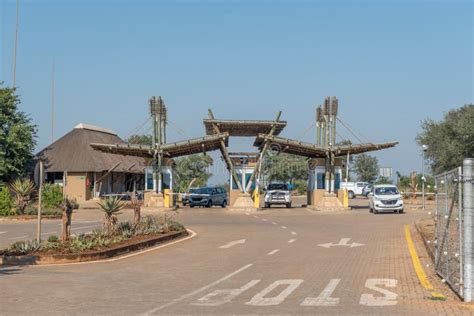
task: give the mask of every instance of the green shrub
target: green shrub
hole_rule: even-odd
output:
[[[55,235],[52,235],[48,237],[47,241],[51,243],[55,243],[59,242],[59,237]]]
[[[48,209],[55,208],[60,208],[63,201],[63,197],[62,188],[58,185],[46,183],[43,187],[42,196],[42,203],[44,207]]]
[[[14,204],[12,194],[11,196],[10,190],[6,187],[5,186],[0,188],[0,216],[5,216],[14,215],[15,213],[13,209]]]
[[[42,245],[35,240],[31,240],[33,241],[18,241],[11,245],[9,249],[11,252],[22,255],[26,254],[30,254],[40,250]]]

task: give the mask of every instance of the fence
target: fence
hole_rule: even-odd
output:
[[[462,182],[460,180],[462,174],[461,167],[451,171],[435,176],[435,184],[437,189],[436,198],[435,220],[436,226],[436,248],[435,257],[436,271],[451,287],[459,296],[463,297],[463,263],[462,242],[463,238],[462,219]]]
[[[435,183],[437,191],[436,196],[435,223],[436,223],[435,240],[436,247],[435,256],[436,271],[443,279],[460,297],[469,302],[473,300],[474,279],[473,262],[474,258],[473,251],[473,229],[474,219],[472,186],[473,180],[472,176],[474,159],[465,159],[463,166],[448,172],[435,176]]]

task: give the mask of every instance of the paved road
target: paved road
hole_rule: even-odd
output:
[[[419,284],[404,237],[404,225],[426,215],[417,213],[377,215],[369,214],[367,208],[343,213],[319,213],[301,208],[288,210],[274,208],[256,213],[239,213],[214,209],[196,209],[180,211],[178,218],[199,235],[195,238],[154,251],[110,263],[39,267],[13,267],[0,269],[0,314],[33,314],[38,315],[81,314],[272,314],[432,314],[467,313],[451,294],[445,303],[428,300],[430,294]],[[422,247],[417,247],[424,265],[429,264]],[[432,279],[438,291],[449,294],[442,284]]]

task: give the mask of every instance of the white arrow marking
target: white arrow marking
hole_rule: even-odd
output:
[[[320,244],[318,245],[325,248],[329,248],[339,246],[344,246],[352,248],[363,246],[365,245],[363,244],[354,242],[350,244],[349,245],[349,240],[350,242],[351,238],[341,238],[341,240],[336,244],[332,243]]]
[[[3,231],[5,232],[0,232],[0,235],[3,234],[7,233],[7,231]]]
[[[227,249],[236,245],[240,244],[244,244],[246,241],[246,239],[243,239],[239,240],[233,241],[219,247],[219,248],[223,249]]]

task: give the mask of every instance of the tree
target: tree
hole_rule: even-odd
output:
[[[18,107],[20,103],[20,99],[15,93],[15,89],[2,87],[4,83],[0,82],[0,181],[9,182],[14,179],[25,175],[28,165],[31,161],[33,155],[32,153],[36,145],[36,137],[37,129],[36,125],[32,124],[31,119],[23,112],[19,111]]]
[[[151,146],[152,144],[152,136],[150,135],[141,135],[136,134],[132,135],[128,138],[127,138],[126,142],[132,144],[147,145]]]
[[[354,165],[354,170],[358,177],[360,181],[369,182],[374,181],[377,177],[379,171],[378,162],[377,158],[375,157],[364,154],[361,154],[356,157]]]
[[[207,181],[213,175],[207,169],[213,164],[213,160],[210,156],[206,155],[200,155],[196,154],[177,159],[176,164],[175,173],[176,171],[177,184],[178,192],[186,192],[192,180],[193,182],[193,186],[198,187],[206,185]]]
[[[35,190],[35,186],[33,182],[29,179],[22,179],[18,178],[10,184],[10,189],[14,192],[15,198],[15,208],[17,214],[24,214],[25,210],[31,202],[31,196]]]
[[[419,145],[428,145],[425,156],[431,168],[433,173],[437,174],[446,171],[459,167],[462,163],[463,158],[474,156],[474,104],[469,104],[457,109],[445,113],[443,120],[438,123],[428,118],[422,122],[422,132],[417,135],[416,140]]]
[[[303,157],[283,153],[274,156],[268,155],[264,161],[262,168],[263,173],[266,175],[267,179],[271,182],[273,181],[293,183],[298,180],[308,180],[308,163],[304,157]]]

